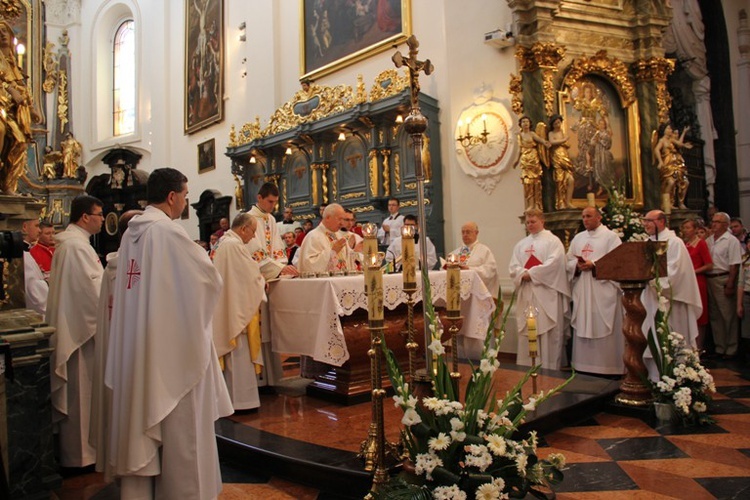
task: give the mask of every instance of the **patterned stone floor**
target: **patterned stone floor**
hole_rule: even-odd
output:
[[[568,463],[564,482],[555,489],[560,500],[689,498],[694,499],[725,498],[750,499],[750,369],[726,362],[709,363],[718,391],[710,408],[717,422],[709,427],[688,429],[607,413],[596,414],[574,426],[564,428],[544,436],[539,452],[542,457],[553,452],[564,452]],[[296,499],[325,500],[333,498],[313,489],[272,477],[255,476],[230,464],[222,464],[222,473],[225,484],[219,499]],[[87,474],[66,479],[61,488],[51,497],[63,500],[86,499],[106,500],[120,498],[115,485],[104,485],[99,474]]]

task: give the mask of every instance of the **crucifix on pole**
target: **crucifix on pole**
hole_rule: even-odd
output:
[[[404,130],[411,136],[417,183],[417,195],[418,223],[419,233],[423,236],[419,238],[420,262],[422,270],[427,269],[427,260],[425,203],[424,188],[425,177],[421,154],[423,143],[423,133],[427,130],[428,120],[421,112],[418,99],[420,90],[419,75],[423,71],[425,75],[429,75],[435,70],[429,59],[422,61],[417,59],[419,43],[416,37],[412,35],[407,40],[409,55],[404,57],[399,50],[393,55],[392,60],[397,68],[408,67],[411,93],[411,109],[403,124]],[[425,350],[425,360],[428,380],[433,368],[432,356],[427,352],[427,347],[432,341],[427,314],[427,308],[423,305]],[[429,283],[425,273],[422,273],[422,289],[425,290]]]

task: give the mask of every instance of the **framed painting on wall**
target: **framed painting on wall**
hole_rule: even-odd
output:
[[[198,145],[198,173],[200,174],[216,169],[215,158],[215,139],[210,139],[210,140],[203,142]]]
[[[223,0],[185,0],[185,49],[185,94],[184,125],[186,135],[223,120],[223,83],[224,61],[223,18]]]
[[[405,41],[411,34],[411,0],[360,0],[353,2],[346,0],[300,0],[301,20],[300,47],[301,80],[313,79],[333,72]]]

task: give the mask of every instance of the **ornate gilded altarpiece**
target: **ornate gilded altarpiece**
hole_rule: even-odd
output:
[[[574,206],[585,206],[587,193],[594,192],[599,206],[607,200],[604,186],[623,182],[628,200],[637,207],[659,206],[659,177],[651,158],[649,135],[669,116],[670,98],[665,84],[674,64],[666,58],[662,44],[663,31],[671,21],[672,10],[668,2],[657,0],[507,0],[513,15],[518,73],[510,75],[509,87],[512,109],[517,116],[526,115],[535,123],[548,121],[556,112],[563,116],[563,128],[569,138],[569,153],[575,168]],[[550,175],[544,180],[543,191],[550,194],[555,189]],[[549,212],[554,205],[549,194],[545,194],[545,207]]]
[[[401,200],[402,213],[416,213],[416,178],[411,140],[403,130],[398,117],[405,117],[410,105],[409,77],[390,68],[378,75],[368,90],[360,76],[354,88],[349,85],[324,86],[314,84],[306,85],[271,115],[266,126],[262,126],[259,117],[236,130],[232,125],[227,155],[232,159],[232,172],[244,181],[244,200],[255,200],[258,189],[266,181],[276,182],[280,190],[279,211],[291,206],[296,220],[316,219],[320,204],[336,202],[355,212],[359,222],[371,221],[379,223],[387,216],[387,199],[393,195]],[[420,93],[419,100],[423,114],[429,119],[426,170],[431,178],[425,189],[428,234],[440,253],[443,249],[443,209],[438,102],[430,96]]]

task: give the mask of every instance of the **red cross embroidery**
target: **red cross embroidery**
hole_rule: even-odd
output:
[[[133,285],[135,285],[140,279],[140,268],[135,260],[131,258],[129,265],[127,273],[128,279],[127,289],[131,289]]]
[[[533,244],[523,252],[527,253],[529,256],[529,257],[533,256],[535,251],[534,248]]]
[[[590,260],[590,256],[594,253],[594,250],[590,243],[587,243],[584,247],[581,252],[582,257],[586,260]]]

